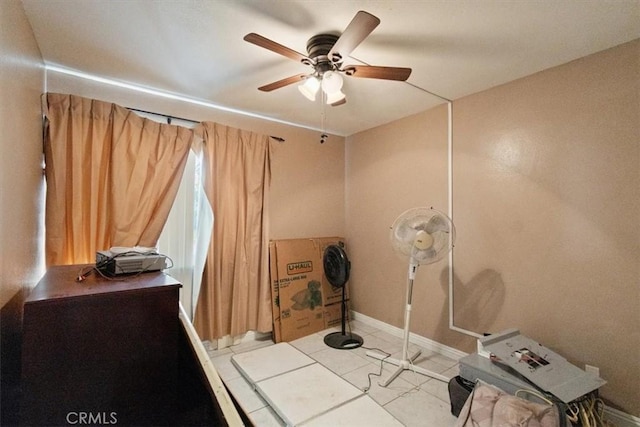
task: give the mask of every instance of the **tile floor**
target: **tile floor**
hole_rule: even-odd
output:
[[[325,335],[339,329],[333,328],[290,342],[295,347],[357,387],[364,389],[368,384],[371,377],[371,385],[368,392],[372,399],[382,406],[405,426],[449,427],[454,425],[456,418],[451,415],[447,383],[406,370],[386,388],[377,385],[396,370],[396,366],[383,362],[381,377],[373,375],[380,373],[381,365],[380,361],[366,355],[367,348],[375,348],[391,354],[392,358],[401,358],[402,348],[402,339],[354,319],[351,323],[351,330],[362,337],[364,341],[364,346],[353,350],[339,350],[328,347],[323,340]],[[203,343],[220,376],[249,418],[257,426],[284,426],[283,422],[269,406],[253,389],[231,362],[232,355],[274,344],[269,336],[219,350],[212,349],[209,342]],[[452,378],[458,374],[458,362],[428,350],[422,349],[422,353],[414,364]],[[420,348],[413,345],[409,345],[410,355]]]

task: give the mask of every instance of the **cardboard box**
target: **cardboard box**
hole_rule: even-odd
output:
[[[335,288],[329,283],[324,274],[323,258],[326,247],[345,241],[338,237],[276,240],[270,242],[270,274],[273,317],[273,338],[275,342],[290,341],[341,324],[341,310],[342,288]]]
[[[275,242],[271,241],[269,245],[269,261],[271,289],[271,295],[273,327],[273,339],[276,344],[282,341],[281,337],[279,296],[279,294],[277,260],[277,252]]]
[[[280,341],[290,341],[324,329],[324,319],[322,299],[322,264],[317,257],[317,245],[313,239],[275,240],[275,259],[277,279],[272,279],[272,286],[277,280],[277,299],[279,307]]]

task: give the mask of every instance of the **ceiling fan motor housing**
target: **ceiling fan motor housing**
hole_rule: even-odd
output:
[[[327,56],[339,38],[337,35],[329,34],[319,34],[310,38],[307,43],[307,50],[309,58],[313,61],[310,65],[314,67],[317,73],[321,76],[325,72],[335,70],[334,63],[339,63],[343,59],[338,55],[338,59],[333,61]]]

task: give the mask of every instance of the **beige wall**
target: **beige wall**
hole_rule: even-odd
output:
[[[3,0],[0,9],[0,156],[0,292],[1,363],[3,421],[10,422],[15,413],[12,398],[16,395],[12,391],[19,379],[21,314],[24,297],[36,282],[41,272],[43,242],[42,235],[43,194],[41,125],[39,95],[44,91],[44,72],[42,59],[20,1]]]
[[[44,73],[43,62],[20,1],[3,1],[0,17],[0,91],[0,144],[3,152],[0,158],[0,187],[2,202],[0,213],[0,245],[2,252],[0,274],[0,306],[4,306],[18,291],[33,284],[34,277],[37,273],[42,245],[40,239],[41,235],[40,220],[43,209],[42,190],[42,137],[40,95],[44,89]]]
[[[500,331],[514,326],[583,367],[585,363],[599,367],[602,377],[609,381],[601,392],[613,405],[636,416],[640,415],[639,361],[640,345],[640,240],[638,222],[640,215],[640,41],[635,41],[454,102],[453,196],[454,220],[458,235],[455,250],[454,269],[456,325],[479,333]],[[444,106],[383,127],[347,138],[346,210],[347,240],[352,253],[353,309],[401,328],[405,285],[406,265],[393,257],[386,235],[396,215],[411,206],[429,205],[446,210],[446,110]],[[419,270],[415,290],[412,331],[465,351],[473,351],[474,339],[447,330],[446,260]]]
[[[351,288],[353,309],[364,314],[399,327],[403,326],[406,278],[409,265],[393,253],[389,238],[390,227],[398,215],[411,207],[428,206],[447,212],[447,107],[439,107],[429,111],[360,133],[347,139],[346,152],[346,199],[347,244],[352,265]],[[416,309],[412,315],[413,331],[427,337],[436,338],[435,333],[446,333],[446,324],[440,324],[447,312],[444,302],[446,290],[446,276],[442,286],[439,284],[441,272],[447,269],[446,260],[432,266],[421,268],[414,282],[414,302]]]

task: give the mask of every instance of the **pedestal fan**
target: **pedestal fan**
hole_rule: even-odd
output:
[[[341,332],[330,333],[324,337],[324,343],[333,348],[340,349],[352,349],[360,347],[363,343],[363,339],[356,334],[350,332],[346,333],[346,320],[347,314],[345,292],[346,284],[349,278],[350,270],[350,264],[345,251],[341,245],[334,244],[327,247],[324,252],[323,257],[323,262],[324,272],[327,279],[332,286],[342,288],[341,311]]]
[[[396,365],[398,368],[381,386],[386,387],[402,372],[409,369],[413,371],[446,382],[450,379],[446,377],[411,364],[421,354],[420,350],[411,356],[408,355],[409,333],[413,285],[418,266],[433,263],[441,259],[451,251],[455,238],[455,229],[451,220],[443,213],[432,208],[418,207],[406,211],[397,218],[391,227],[390,238],[394,251],[409,264],[404,325],[404,335],[402,355],[402,359],[393,359],[379,353],[371,351],[367,352],[368,356]]]

